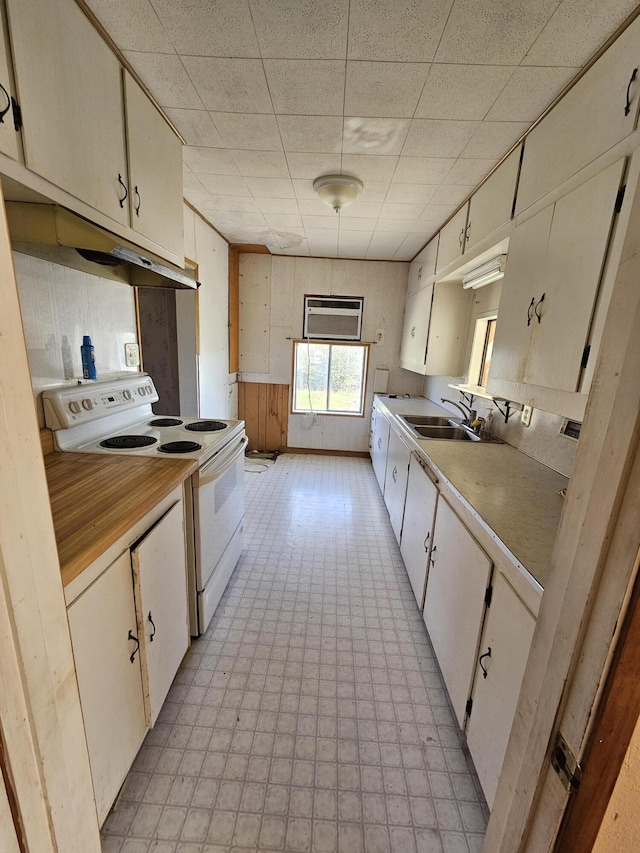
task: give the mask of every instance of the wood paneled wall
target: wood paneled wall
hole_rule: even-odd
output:
[[[247,436],[249,440],[248,450],[281,450],[287,447],[289,401],[289,385],[239,382],[238,387],[238,418],[245,420]]]

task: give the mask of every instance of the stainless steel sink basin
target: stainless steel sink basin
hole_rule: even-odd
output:
[[[435,416],[423,416],[410,414],[408,415],[400,415],[398,416],[411,426],[423,426],[446,427],[453,426],[461,421],[454,418]]]
[[[467,430],[462,427],[444,426],[423,426],[417,425],[412,427],[418,435],[425,438],[436,439],[466,441],[481,441],[480,437]]]

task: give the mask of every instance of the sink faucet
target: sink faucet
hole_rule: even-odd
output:
[[[464,417],[463,422],[470,426],[476,418],[477,412],[464,404],[460,403],[457,403],[446,398],[441,398],[441,402],[445,402],[450,404],[459,409],[462,413]]]

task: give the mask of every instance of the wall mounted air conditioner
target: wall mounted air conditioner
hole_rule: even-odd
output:
[[[304,302],[303,337],[311,339],[341,340],[360,341],[361,335],[364,297],[321,296],[305,295]]]

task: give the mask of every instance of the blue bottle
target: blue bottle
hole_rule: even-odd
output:
[[[83,373],[83,377],[87,379],[97,380],[97,374],[95,364],[95,357],[94,348],[92,344],[90,336],[85,335],[83,338],[83,342],[81,348],[81,353]]]

